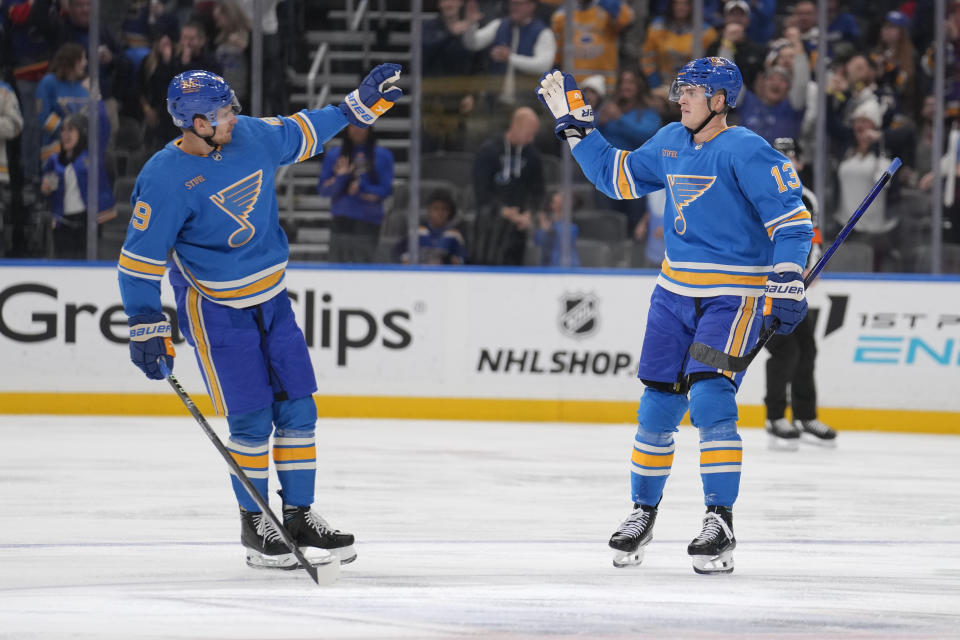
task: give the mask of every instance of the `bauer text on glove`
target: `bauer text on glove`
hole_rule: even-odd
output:
[[[807,302],[805,296],[805,289],[801,273],[794,271],[788,271],[772,274],[767,280],[765,293],[766,297],[764,314],[772,318],[776,318],[779,322],[776,332],[780,334],[790,334],[803,319],[807,312]]]
[[[347,95],[339,107],[352,125],[363,128],[368,127],[374,123],[376,119],[388,111],[403,94],[401,89],[392,85],[400,79],[401,65],[393,63],[384,63],[376,67],[368,74],[359,87]]]
[[[133,363],[138,367],[151,379],[163,379],[164,377],[157,362],[158,358],[163,357],[168,368],[172,371],[175,353],[171,335],[171,326],[162,312],[130,317],[128,321],[130,333],[130,356]]]

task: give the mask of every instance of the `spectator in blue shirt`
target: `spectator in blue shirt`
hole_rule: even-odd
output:
[[[438,189],[431,193],[427,201],[427,218],[425,224],[419,225],[419,263],[437,265],[464,265],[466,254],[464,241],[460,231],[453,226],[457,211],[455,202],[450,192],[444,189]],[[404,252],[401,259],[403,263],[409,263],[409,254]],[[401,250],[406,248],[406,238],[401,243]]]
[[[331,230],[330,260],[336,262],[372,262],[384,213],[383,201],[391,194],[394,174],[394,157],[389,150],[376,144],[376,138],[372,128],[361,128],[349,125],[344,133],[342,146],[328,150],[324,158],[318,188],[319,194],[331,198],[332,225]]]
[[[658,131],[662,124],[659,114],[650,104],[649,90],[645,82],[636,71],[625,69],[619,73],[615,95],[604,102],[597,115],[599,130],[611,145],[619,149],[634,150],[641,146]]]
[[[742,103],[738,104],[736,112],[740,119],[740,124],[750,129],[772,144],[776,138],[799,138],[805,107],[805,85],[803,93],[797,91],[797,97],[802,98],[795,102],[791,93],[793,78],[789,70],[778,65],[766,70],[757,81],[757,94],[744,90]]]
[[[88,181],[89,158],[87,148],[87,119],[84,113],[74,113],[66,117],[60,129],[60,148],[57,153],[49,158],[45,164],[41,192],[49,197],[52,216],[54,257],[61,259],[76,259],[81,260],[86,258]],[[112,191],[106,172],[99,170],[98,207],[98,223],[102,224],[116,216]]]
[[[86,51],[79,44],[68,43],[59,48],[49,66],[50,72],[46,74],[37,86],[38,118],[43,131],[41,157],[43,164],[60,150],[60,127],[62,122],[68,115],[87,108],[89,101],[89,83]],[[102,99],[99,103],[99,139],[101,157],[105,152],[111,128]]]
[[[630,69],[624,69],[619,73],[615,95],[603,102],[597,114],[598,129],[613,147],[629,150],[637,149],[653,136],[662,125],[659,113],[653,106],[647,83],[639,73]],[[636,230],[646,214],[644,199],[622,200],[613,200],[597,192],[597,206],[618,211],[627,215],[628,230]]]

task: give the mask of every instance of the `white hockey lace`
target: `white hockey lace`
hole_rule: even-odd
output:
[[[817,435],[827,435],[832,429],[818,420],[814,419],[809,421],[803,421],[802,423],[803,427],[806,431],[814,433]]]
[[[306,523],[312,528],[318,531],[321,535],[332,531],[327,522],[323,518],[316,514],[312,510],[308,510],[305,515]]]
[[[649,514],[642,509],[636,509],[624,521],[619,529],[618,533],[628,535],[632,537],[639,537],[644,531],[649,521]]]
[[[717,538],[722,529],[728,538],[732,537],[732,533],[724,520],[717,514],[713,512],[708,512],[704,519],[703,528],[697,539],[700,540],[712,540]]]
[[[281,542],[284,541],[270,521],[263,517],[262,513],[254,516],[257,533],[263,540],[270,542]]]

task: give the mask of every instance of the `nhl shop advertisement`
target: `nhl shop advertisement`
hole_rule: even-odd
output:
[[[397,397],[611,401],[637,401],[644,388],[634,376],[641,350],[647,307],[657,277],[651,272],[610,273],[433,269],[414,270],[293,267],[287,269],[286,282],[293,308],[311,353],[321,396],[393,396]],[[816,316],[818,396],[822,407],[960,412],[960,279],[933,280],[826,277],[809,289],[810,312]],[[122,309],[115,269],[110,266],[18,265],[0,265],[0,394],[168,393],[166,385],[146,379],[128,359],[126,316]],[[164,278],[161,298],[172,323],[177,355],[174,373],[191,394],[206,393],[192,349],[184,340],[176,321],[172,289]],[[743,405],[763,404],[765,353],[749,368],[738,398]]]

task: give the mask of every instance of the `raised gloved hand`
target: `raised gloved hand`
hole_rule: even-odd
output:
[[[551,113],[555,119],[555,135],[562,140],[572,136],[582,138],[595,128],[595,119],[592,107],[584,102],[583,94],[578,87],[573,75],[554,70],[543,74],[537,93],[538,97]]]
[[[340,103],[339,108],[354,126],[365,128],[373,124],[376,119],[388,111],[403,94],[401,89],[391,85],[399,80],[401,69],[400,64],[390,63],[384,63],[376,67],[368,74],[359,87],[345,97],[344,101]]]
[[[163,379],[164,377],[157,362],[158,358],[163,357],[168,368],[172,371],[175,354],[171,336],[171,326],[163,313],[151,313],[133,316],[128,319],[130,331],[130,354],[132,362],[137,366],[151,379]]]
[[[805,298],[805,289],[802,274],[795,271],[787,271],[773,274],[768,278],[766,285],[764,314],[769,317],[765,323],[768,327],[775,317],[780,323],[776,329],[776,334],[790,334],[803,319],[807,312],[807,302]]]

